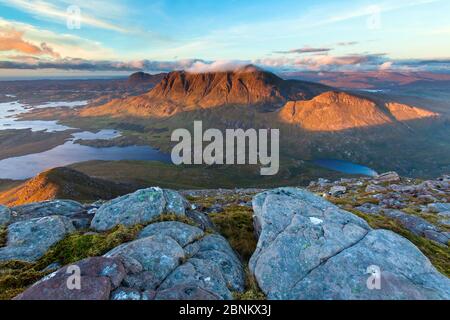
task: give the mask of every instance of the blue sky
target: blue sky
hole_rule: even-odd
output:
[[[214,0],[106,0],[0,0],[0,76],[35,74],[85,74],[90,73],[119,74],[142,69],[150,72],[165,71],[174,69],[203,70],[208,67],[227,68],[240,63],[254,63],[269,69],[297,71],[338,71],[383,69],[449,71],[450,45],[450,0],[351,0],[276,0]],[[81,29],[67,28],[67,9],[71,6],[79,7],[81,14]]]

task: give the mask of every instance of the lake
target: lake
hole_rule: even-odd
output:
[[[41,172],[51,168],[70,165],[79,162],[95,160],[103,160],[107,161],[116,160],[150,160],[166,162],[172,161],[170,156],[148,146],[111,147],[97,148],[74,143],[77,139],[90,140],[108,140],[120,137],[121,133],[116,130],[109,129],[96,132],[90,132],[86,131],[73,133],[71,139],[67,140],[65,143],[47,151],[15,157],[0,160],[0,179],[6,179],[21,180],[30,178],[35,176]],[[46,121],[32,120],[22,121],[18,119],[19,115],[30,111],[37,108],[62,107],[73,107],[85,105],[87,101],[76,101],[72,102],[51,102],[32,107],[16,102],[0,103],[0,130],[18,129],[30,129],[34,131],[56,132],[77,129],[58,124],[57,121]]]
[[[319,159],[317,160],[313,160],[312,162],[317,165],[324,168],[343,173],[350,174],[370,176],[376,176],[378,173],[374,170],[368,167],[350,162],[341,160],[327,159]]]
[[[172,161],[170,155],[166,154],[147,146],[114,147],[98,148],[76,144],[73,140],[80,139],[88,140],[101,139],[110,139],[116,137],[119,133],[114,130],[103,130],[98,133],[86,132],[81,132],[73,134],[73,138],[65,143],[45,152],[30,154],[23,156],[8,158],[0,161],[0,179],[4,179],[21,180],[30,178],[35,176],[41,172],[51,168],[70,165],[79,162],[94,160],[150,160],[166,162]]]

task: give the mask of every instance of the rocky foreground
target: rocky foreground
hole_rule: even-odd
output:
[[[69,200],[55,200],[14,207],[0,207],[0,287],[0,297],[4,299],[110,299],[115,300],[228,299],[450,299],[449,229],[450,205],[450,176],[431,181],[403,180],[393,172],[374,178],[344,179],[334,182],[323,180],[312,183],[308,189],[282,188],[271,190],[214,190],[177,192],[158,188],[149,188],[106,202],[83,204]],[[75,265],[81,273],[79,289],[68,286]]]

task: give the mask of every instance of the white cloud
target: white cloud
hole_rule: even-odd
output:
[[[0,0],[4,4],[13,7],[31,14],[39,18],[54,19],[65,24],[69,16],[67,12],[68,3],[61,3],[60,6],[56,6],[46,1],[38,0]],[[96,18],[82,11],[80,19],[81,25],[87,25],[103,29],[105,29],[123,33],[127,33],[128,30],[105,20]],[[108,11],[108,4],[104,2],[104,10]]]
[[[199,73],[220,72],[233,71],[248,64],[248,62],[239,61],[231,60],[218,60],[211,63],[201,61],[197,61],[193,63],[190,67],[186,69],[187,72],[192,73]]]
[[[45,43],[56,52],[63,57],[73,57],[85,59],[112,59],[117,58],[112,50],[105,47],[100,43],[69,34],[58,34],[48,30],[38,28],[29,24],[7,20],[0,18],[0,30],[8,30],[13,29],[23,33],[23,38],[28,41],[37,44]]]

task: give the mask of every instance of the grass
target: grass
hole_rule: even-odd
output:
[[[210,218],[217,228],[219,232],[226,238],[227,238],[230,244],[233,248],[241,257],[246,263],[248,261],[255,250],[257,244],[254,233],[253,222],[253,217],[252,219],[253,212],[251,208],[235,205],[230,206],[224,207],[224,212],[214,214],[210,214]]]
[[[218,232],[227,239],[231,246],[240,257],[245,267],[245,271],[246,283],[244,293],[235,292],[233,293],[235,300],[263,300],[266,298],[264,294],[258,286],[256,280],[249,270],[248,265],[249,260],[256,248],[257,242],[254,231],[253,222],[253,211],[250,207],[242,206],[235,203],[238,201],[245,201],[250,200],[249,196],[242,198],[232,195],[223,198],[205,197],[189,197],[189,200],[199,206],[205,207],[209,207],[219,202],[223,207],[223,212],[211,214],[209,216],[216,227]]]
[[[4,247],[6,245],[7,241],[7,228],[2,226],[0,226],[0,247]]]
[[[382,216],[365,214],[356,210],[352,210],[353,213],[366,220],[371,227],[375,229],[385,229],[390,230],[406,238],[419,248],[425,256],[427,256],[436,269],[445,275],[450,278],[450,248],[438,244],[425,238],[417,236],[402,227],[392,219]]]

